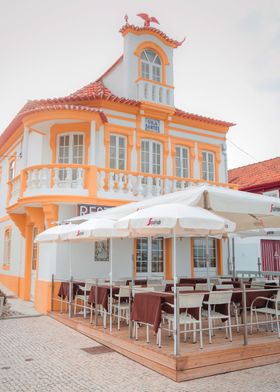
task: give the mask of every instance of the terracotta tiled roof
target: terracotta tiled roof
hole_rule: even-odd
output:
[[[120,57],[110,68],[95,81],[81,88],[67,96],[58,98],[37,100],[28,101],[12,121],[6,129],[0,136],[0,148],[9,138],[16,129],[21,125],[21,121],[24,116],[31,113],[43,111],[58,110],[73,110],[94,111],[99,112],[102,117],[102,111],[98,110],[91,106],[79,105],[79,102],[91,101],[101,100],[105,100],[131,106],[140,107],[141,102],[136,100],[116,96],[105,86],[103,80],[122,60],[123,56]],[[186,112],[179,109],[175,109],[174,115],[180,117],[222,126],[229,127],[235,125],[235,124],[198,115]]]
[[[232,169],[228,171],[229,182],[238,184],[241,189],[253,188],[278,182],[280,183],[280,156],[272,159]]]
[[[184,111],[180,109],[175,109],[174,115],[177,116],[181,117],[198,121],[200,121],[217,125],[219,125],[227,127],[235,126],[237,124],[233,123],[215,119],[208,117],[203,116],[187,112]]]
[[[150,26],[148,27],[141,27],[130,24],[125,24],[125,25],[121,27],[120,32],[123,36],[127,34],[127,33],[131,31],[139,34],[140,33],[147,33],[151,32],[155,34],[157,36],[165,41],[167,45],[174,47],[172,48],[177,48],[177,47],[182,45],[185,40],[179,41],[173,39],[169,37],[163,32],[160,30]]]

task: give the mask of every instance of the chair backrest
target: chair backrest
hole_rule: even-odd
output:
[[[216,285],[216,289],[219,290],[228,289],[232,289],[234,288],[233,284],[223,284],[219,285]]]
[[[215,285],[220,284],[220,279],[218,278],[210,278],[210,282],[214,284]]]
[[[179,292],[179,293],[183,291],[194,291],[194,290],[193,286],[177,286],[177,292]],[[172,289],[172,292],[174,292],[174,286],[170,289]]]
[[[91,281],[87,281],[86,280],[85,285],[84,287],[85,291],[90,291],[92,286],[96,284],[95,283]]]
[[[179,308],[198,308],[202,307],[202,306],[204,295],[203,293],[191,293],[187,294],[179,294],[178,301],[179,299]]]
[[[208,303],[212,305],[225,304],[229,304],[231,300],[232,295],[232,291],[211,291],[209,295]]]
[[[159,279],[153,278],[155,279],[149,279],[148,278],[147,283],[148,287],[150,285],[155,285],[162,284],[162,279],[158,278]]]
[[[231,283],[232,281],[232,279],[230,278],[218,278],[219,284],[223,284],[223,282],[226,283]]]
[[[119,299],[122,298],[129,298],[130,294],[130,290],[129,287],[124,285],[125,286],[120,286],[119,293]]]
[[[278,305],[280,304],[280,290],[277,290],[276,301],[277,304],[278,302]],[[279,306],[278,306],[276,306],[277,309],[279,309]]]
[[[253,281],[251,284],[251,288],[256,288],[263,289],[265,286],[265,281]]]
[[[165,291],[165,286],[167,285],[163,284],[148,284],[147,288],[151,289],[152,287],[154,291]]]
[[[195,290],[204,291],[202,290],[207,291],[209,290],[208,285],[208,283],[196,283],[195,288]],[[210,291],[214,289],[213,288],[214,284],[212,283],[210,283]]]
[[[135,294],[140,293],[155,291],[153,287],[133,287],[132,290],[132,295],[134,298]]]
[[[126,280],[115,280],[113,285],[116,286],[126,286]]]

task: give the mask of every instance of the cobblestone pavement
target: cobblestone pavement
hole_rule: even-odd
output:
[[[159,392],[173,391],[196,392],[242,391],[267,392],[280,390],[280,364],[252,369],[181,383],[176,383],[114,352],[96,355],[92,355],[80,349],[99,345],[99,344],[52,319],[46,316],[39,317],[4,320],[0,320],[0,392],[15,392],[19,391],[34,392],[42,391],[84,392],[88,391]]]

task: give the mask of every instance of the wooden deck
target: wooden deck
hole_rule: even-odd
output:
[[[115,325],[111,334],[108,328],[105,331],[101,325],[97,327],[89,323],[89,320],[80,316],[69,319],[67,313],[51,312],[50,316],[66,325],[104,345],[149,368],[175,381],[182,381],[249,368],[264,365],[280,362],[280,339],[278,339],[276,332],[254,331],[253,335],[249,335],[249,342],[248,346],[243,346],[243,338],[242,329],[239,334],[233,328],[233,343],[226,339],[224,330],[217,330],[212,345],[208,343],[207,331],[203,333],[204,349],[199,349],[199,343],[193,344],[189,338],[185,344],[182,339],[180,347],[181,351],[181,355],[176,358],[173,354],[173,338],[169,337],[165,330],[162,334],[162,348],[158,348],[156,344],[156,338],[151,329],[150,336],[150,344],[146,343],[146,331],[145,327],[139,328],[139,340],[129,339],[128,334],[128,327],[124,324],[118,332]]]

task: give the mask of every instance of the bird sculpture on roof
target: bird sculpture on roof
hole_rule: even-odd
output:
[[[152,23],[160,24],[158,20],[154,17],[150,17],[148,14],[144,13],[141,13],[136,15],[138,16],[144,20],[144,27],[149,27],[151,22]]]

